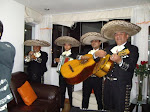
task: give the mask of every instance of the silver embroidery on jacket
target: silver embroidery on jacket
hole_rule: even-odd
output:
[[[121,68],[126,71],[127,71],[128,67],[129,69],[129,64],[127,64],[124,62],[123,61]]]

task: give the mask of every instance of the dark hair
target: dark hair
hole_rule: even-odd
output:
[[[1,33],[0,38],[0,40],[3,33],[3,24],[0,20],[0,33]]]

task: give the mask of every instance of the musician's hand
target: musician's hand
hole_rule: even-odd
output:
[[[33,50],[32,52],[31,50],[28,54],[29,56],[30,54],[30,56],[34,54]]]
[[[60,62],[60,58],[55,58],[55,60],[58,64]]]
[[[110,60],[111,60],[119,64],[122,60],[122,58],[116,54],[112,54],[110,58]]]
[[[81,56],[81,60],[87,60],[91,57],[86,56]]]
[[[32,56],[31,54],[31,59],[36,59],[38,57],[35,57],[34,53]]]
[[[36,59],[35,55],[34,57],[34,53],[35,52],[31,51],[27,54],[29,55],[31,59]]]
[[[99,50],[95,52],[95,57],[102,57],[106,56],[107,53],[103,50]]]

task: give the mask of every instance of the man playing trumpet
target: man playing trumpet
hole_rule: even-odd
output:
[[[46,63],[48,59],[48,54],[45,52],[41,51],[41,47],[47,47],[51,45],[48,42],[40,40],[28,40],[23,43],[27,46],[33,46],[33,51],[31,51],[27,54],[29,55],[25,57],[25,63],[28,67],[27,68],[28,76],[28,80],[31,82],[35,82],[42,83],[44,82],[43,78],[44,72],[48,71],[47,70]]]

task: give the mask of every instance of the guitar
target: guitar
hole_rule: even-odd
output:
[[[93,70],[93,74],[94,74],[99,77],[102,77],[106,75],[112,68],[114,64],[114,62],[110,60],[110,56],[112,55],[108,54],[104,57],[102,58],[101,58],[99,62],[97,63],[96,64]],[[118,52],[119,57],[120,56],[124,56],[130,54],[130,51],[127,49],[124,50],[120,52]]]
[[[76,60],[69,61],[63,64],[60,71],[61,71],[61,73],[65,79],[67,83],[72,85],[77,84],[83,81],[89,77],[91,75],[92,75],[93,70],[95,65],[95,61],[93,59],[93,55],[89,54],[85,54],[87,55],[83,55],[89,57],[89,59],[87,60],[80,60],[74,59]]]

